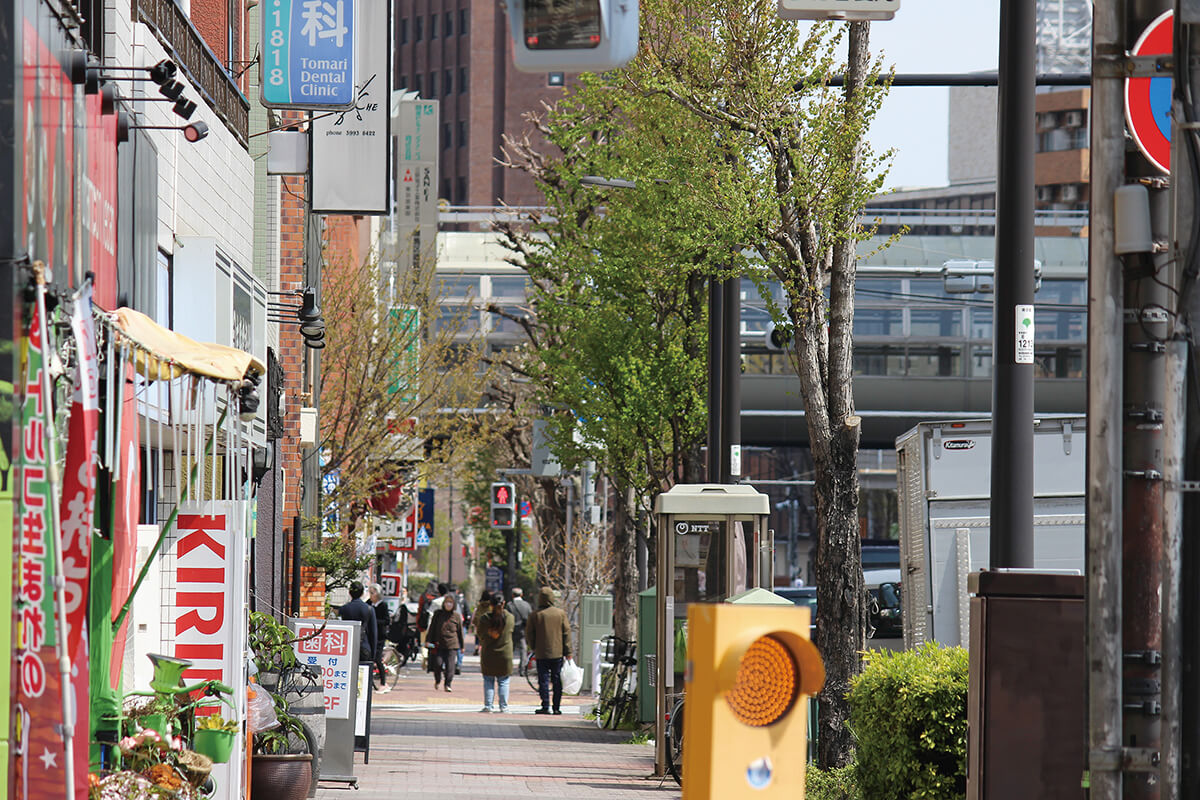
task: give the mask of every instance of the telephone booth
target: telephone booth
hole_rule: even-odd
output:
[[[683,674],[686,668],[686,620],[690,603],[718,603],[754,587],[773,587],[773,532],[767,529],[770,505],[768,496],[747,485],[680,484],[659,495],[656,502],[657,571],[656,657],[652,676],[657,712],[655,716],[656,770],[661,775],[666,763],[664,714],[671,708],[675,697],[683,692]]]

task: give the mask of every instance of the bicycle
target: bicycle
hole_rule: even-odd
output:
[[[683,764],[684,701],[685,695],[679,695],[670,712],[666,715],[665,742],[665,747],[668,771],[678,784],[682,786]]]
[[[614,730],[632,723],[636,716],[636,644],[614,636],[604,637],[606,648],[611,649],[613,658],[613,667],[601,678],[601,691],[595,707],[595,719],[598,727]]]
[[[407,634],[400,642],[391,641],[384,653],[383,660],[384,673],[381,677],[385,686],[394,687],[399,677],[402,668],[410,662],[419,660],[420,654],[420,644],[415,625],[409,624]]]
[[[540,694],[540,681],[538,673],[536,656],[531,651],[525,663],[525,676],[529,685],[534,692]]]

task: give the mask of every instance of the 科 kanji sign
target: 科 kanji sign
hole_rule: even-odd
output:
[[[317,667],[321,669],[326,717],[336,719],[350,719],[351,679],[354,657],[357,651],[356,624],[326,620],[305,620],[292,620],[297,638],[294,647],[300,663]]]
[[[1126,122],[1133,139],[1143,154],[1156,168],[1166,173],[1170,173],[1170,155],[1172,80],[1169,71],[1162,76],[1130,78],[1126,80],[1125,93]],[[1173,49],[1173,11],[1166,11],[1149,24],[1137,40],[1131,53],[1133,57],[1142,56],[1170,55]]]
[[[355,98],[355,0],[262,0],[263,26],[261,98],[265,106],[307,109],[341,109],[353,106]]]

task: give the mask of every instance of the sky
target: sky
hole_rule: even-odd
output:
[[[871,24],[871,50],[882,52],[886,64],[895,64],[896,73],[953,73],[998,69],[999,0],[903,0],[893,20]],[[897,150],[887,182],[889,188],[946,185],[947,178],[948,88],[892,88],[872,128],[871,139],[877,150],[892,146]]]

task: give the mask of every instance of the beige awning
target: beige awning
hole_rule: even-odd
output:
[[[186,374],[194,374],[221,381],[241,381],[250,371],[265,375],[265,365],[254,356],[236,348],[213,343],[202,343],[163,327],[144,314],[128,308],[121,308],[112,313],[112,318],[118,330],[135,346],[130,357],[137,372],[150,380],[176,378]]]

